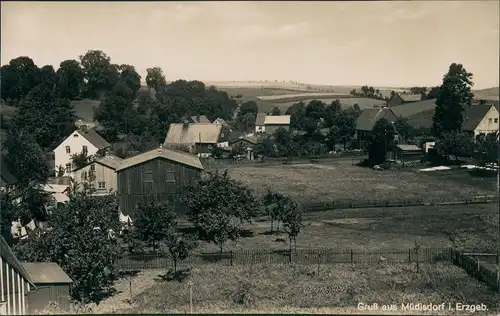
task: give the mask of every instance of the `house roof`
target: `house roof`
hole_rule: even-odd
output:
[[[174,123],[170,124],[169,128],[164,144],[166,146],[174,144],[179,144],[190,145],[198,143],[207,143],[212,144],[218,142],[222,128],[222,125],[218,124],[204,123],[191,123],[186,126],[182,123]]]
[[[435,109],[434,108],[429,110],[421,112],[417,114],[413,115],[408,118],[408,123],[412,126],[417,129],[428,129],[432,127]]]
[[[3,237],[4,236],[0,236],[0,254],[1,258],[7,262],[13,269],[24,277],[30,284],[34,286],[34,283],[31,276],[30,275],[26,270],[21,263],[17,258]]]
[[[209,119],[204,115],[200,115],[199,117],[197,116],[191,116],[192,121],[196,123],[211,123]]]
[[[111,154],[107,154],[107,155],[98,158],[93,161],[106,166],[112,169],[116,170],[121,163],[123,159],[117,156]]]
[[[267,125],[289,125],[291,116],[289,115],[281,115],[277,116],[266,116],[265,119],[264,124]]]
[[[410,117],[426,111],[433,110],[436,105],[436,99],[428,99],[430,100],[425,100],[417,102],[409,103],[391,107],[391,109],[397,117],[409,118]]]
[[[421,101],[421,95],[419,94],[410,94],[398,93],[399,97],[405,102],[414,102]]]
[[[249,142],[253,144],[257,144],[257,137],[255,136],[242,136],[240,137],[239,137],[230,141],[229,140],[229,145],[231,145],[238,142],[243,140]]]
[[[69,189],[70,185],[58,184],[46,184],[43,186],[43,190],[46,192],[53,193],[63,193],[67,191]]]
[[[256,125],[260,126],[265,125],[265,121],[267,116],[266,113],[258,113],[256,117],[255,125]]]
[[[1,155],[0,158],[0,176],[3,181],[8,184],[13,184],[17,182],[17,178],[10,172],[10,169],[6,161],[5,156]]]
[[[366,131],[371,131],[377,121],[385,117],[389,113],[395,114],[390,108],[365,108],[361,113],[357,120],[356,127],[357,130]]]
[[[97,148],[100,149],[106,148],[112,145],[109,144],[109,143],[92,128],[86,131],[78,130],[78,133],[81,135]]]
[[[220,118],[218,118],[212,123],[218,124],[227,125],[227,123],[224,119],[219,117]]]
[[[422,149],[415,145],[410,145],[398,144],[396,147],[403,151],[421,151]]]
[[[123,160],[122,162],[116,170],[118,172],[136,165],[158,158],[161,158],[172,161],[195,168],[200,170],[204,169],[202,164],[200,160],[197,156],[187,153],[175,150],[164,148],[157,148],[128,158]]]
[[[492,107],[497,108],[490,104],[479,104],[477,105],[473,105],[469,107],[464,111],[463,116],[463,122],[462,127],[463,131],[474,131],[487,113]]]
[[[43,284],[63,283],[70,284],[74,282],[72,280],[57,263],[53,262],[35,262],[33,263],[22,263],[23,267],[24,267],[31,277],[34,283],[38,285]]]

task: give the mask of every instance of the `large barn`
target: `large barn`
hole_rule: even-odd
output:
[[[179,199],[183,189],[184,185],[195,182],[201,178],[201,174],[203,167],[199,158],[195,155],[175,150],[164,148],[158,148],[123,160],[119,167],[116,169],[118,189],[117,193],[120,209],[123,214],[128,215],[133,214],[136,205],[141,201],[146,201],[155,198],[159,200],[171,200],[177,206],[179,211],[183,211]]]

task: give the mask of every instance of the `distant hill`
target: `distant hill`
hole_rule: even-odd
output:
[[[477,90],[473,90],[473,92],[475,96],[476,99],[495,100],[498,100],[500,94],[499,87],[492,87],[492,88]]]

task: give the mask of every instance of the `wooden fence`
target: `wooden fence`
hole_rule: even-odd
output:
[[[319,249],[275,250],[241,250],[225,252],[203,253],[194,254],[181,263],[188,264],[198,265],[214,263],[231,266],[236,265],[271,264],[281,264],[292,263],[304,265],[348,263],[417,263],[433,263],[437,261],[451,261],[453,254],[452,248],[422,248],[417,251],[415,249],[399,250],[386,250],[372,251],[352,249]],[[117,264],[119,268],[131,270],[154,269],[162,269],[172,267],[172,261],[168,256],[159,254],[141,254],[139,255],[128,255],[118,259]]]
[[[457,265],[464,269],[469,275],[486,284],[493,289],[500,293],[500,272],[498,264],[498,256],[495,254],[484,254],[462,253],[453,249],[453,262]],[[494,264],[489,260],[484,260],[485,256],[491,258],[495,257],[496,264]]]

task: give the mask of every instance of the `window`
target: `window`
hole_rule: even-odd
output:
[[[87,177],[87,172],[83,171],[81,173],[81,179],[86,179]]]
[[[105,189],[106,189],[106,183],[104,182],[98,182],[98,189],[102,190]]]
[[[78,134],[76,133],[72,136],[75,138],[79,137],[78,136]]]
[[[70,173],[72,168],[71,163],[67,163],[66,166],[66,172],[69,173]]]
[[[88,152],[88,147],[86,146],[82,146],[82,151],[86,156]]]
[[[152,172],[148,171],[144,173],[144,182],[153,182],[153,176]]]
[[[95,164],[91,164],[90,167],[90,171],[95,171]]]
[[[498,118],[495,118],[494,121],[494,123],[498,123]]]
[[[175,182],[175,173],[170,171],[167,171],[166,174],[166,182]]]
[[[488,124],[491,124],[492,122],[492,118],[489,118],[488,120]]]
[[[214,147],[212,145],[208,145],[208,149],[212,149]]]
[[[66,149],[66,153],[69,153],[67,154],[71,153],[71,149],[70,146],[66,146],[65,149]]]

